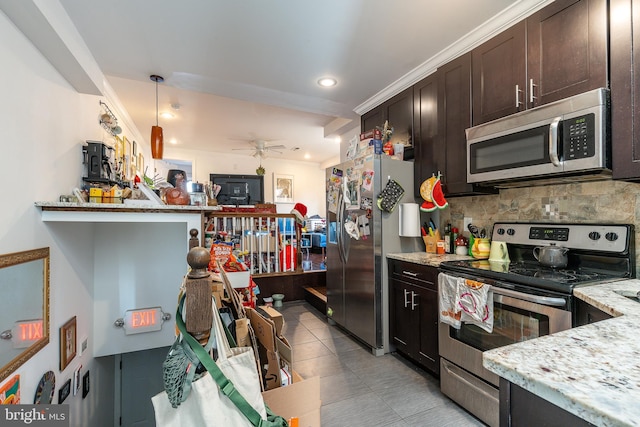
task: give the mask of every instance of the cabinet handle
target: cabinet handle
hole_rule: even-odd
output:
[[[515,105],[516,109],[519,109],[520,105],[524,104],[520,101],[520,93],[523,92],[523,91],[519,89],[519,85],[517,83],[515,86]]]
[[[418,305],[419,304],[415,303],[415,298],[417,294],[412,291],[411,294],[412,294],[411,301],[411,310],[413,311]]]
[[[534,80],[532,79],[530,79],[529,84],[529,98],[530,106],[533,107],[534,105],[534,100],[538,98],[534,96],[534,88],[538,86],[534,84]]]
[[[409,293],[410,292],[405,289],[404,290],[404,308],[408,308],[407,307],[409,303],[407,297]]]
[[[413,277],[417,277],[419,273],[415,273],[410,271],[403,270],[402,273],[402,274],[407,275]]]

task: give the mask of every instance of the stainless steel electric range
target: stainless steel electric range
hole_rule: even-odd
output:
[[[635,277],[635,234],[633,224],[578,224],[498,222],[493,226],[492,241],[507,242],[510,263],[498,263],[482,260],[449,261],[441,263],[441,275],[471,279],[490,285],[493,296],[494,312],[493,332],[489,333],[477,326],[463,323],[459,330],[440,322],[439,329],[439,350],[441,358],[441,391],[491,426],[498,426],[499,408],[498,392],[499,377],[482,367],[482,353],[491,349],[561,331],[575,325],[575,305],[573,288]],[[544,267],[534,256],[534,248],[550,245],[566,248],[567,264],[565,268]]]

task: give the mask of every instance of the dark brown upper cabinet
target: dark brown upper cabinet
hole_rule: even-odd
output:
[[[589,90],[608,86],[607,73],[607,0],[558,0],[476,48],[472,52],[473,84],[473,125],[480,124],[521,111],[569,97]]]
[[[526,84],[526,25],[523,21],[496,36],[478,47],[472,50],[473,90],[473,105],[474,125],[486,122],[518,112],[523,101],[523,94]]]
[[[413,86],[415,119],[414,123],[415,149],[414,186],[416,198],[420,198],[419,188],[422,182],[434,174],[440,173],[445,196],[461,196],[477,194],[490,194],[498,192],[494,188],[468,184],[466,178],[466,130],[471,124],[471,54],[467,53],[442,66],[434,73]]]
[[[611,46],[610,56],[611,64],[611,114],[612,160],[613,178],[634,181],[640,180],[640,100],[640,79],[636,76],[640,71],[640,54],[637,50],[640,46],[640,0],[610,0],[611,16],[610,34]]]
[[[421,81],[414,86],[414,139],[415,143],[414,152],[415,156],[414,173],[414,194],[417,199],[421,198],[420,191],[420,185],[434,173],[445,170],[445,151],[438,141],[438,74],[434,73]]]
[[[406,89],[380,105],[361,116],[361,128],[362,132],[374,129],[377,127],[382,128],[387,120],[394,130],[392,138],[392,141],[403,141],[413,146],[413,87]]]

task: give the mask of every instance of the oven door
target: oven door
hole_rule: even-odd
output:
[[[567,302],[564,298],[538,296],[503,288],[492,286],[494,306],[494,322],[493,331],[489,333],[477,326],[463,323],[459,330],[443,323],[439,324],[439,355],[490,383],[498,387],[499,377],[482,366],[482,355],[484,351],[554,333],[571,328],[571,312],[566,310]]]

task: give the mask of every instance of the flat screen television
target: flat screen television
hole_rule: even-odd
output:
[[[222,174],[212,174],[210,176],[210,181],[221,186],[221,189],[217,197],[218,204],[237,205],[252,205],[258,203],[264,203],[264,177],[259,175],[244,175]]]

